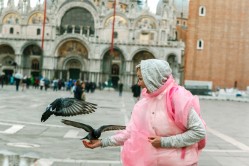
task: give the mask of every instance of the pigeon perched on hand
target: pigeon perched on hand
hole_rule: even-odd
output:
[[[73,121],[62,119],[61,122],[67,125],[69,125],[79,128],[84,129],[87,133],[88,131],[88,135],[85,137],[81,139],[96,140],[101,136],[101,134],[102,132],[114,130],[123,130],[127,127],[126,126],[116,125],[104,125],[97,129],[92,128],[90,125],[85,124]]]
[[[91,113],[95,111],[97,105],[92,103],[87,102],[73,98],[58,98],[50,104],[48,106],[45,111],[42,115],[41,120],[41,122],[45,122],[53,113],[56,116],[73,116],[83,114],[87,114]]]

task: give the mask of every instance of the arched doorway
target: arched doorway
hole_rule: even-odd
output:
[[[136,70],[136,66],[141,62],[141,60],[151,59],[155,59],[155,58],[152,53],[151,53],[147,51],[141,51],[137,53],[136,53],[133,58],[132,60],[133,62],[133,73],[134,73],[133,75],[132,84],[136,84],[137,82]]]
[[[7,45],[0,45],[0,65],[1,63],[0,70],[0,75],[4,75],[4,77],[3,78],[5,83],[8,84],[10,79],[10,78],[15,71],[14,70],[16,69],[15,54],[14,49],[11,47]]]
[[[82,66],[80,62],[76,59],[73,59],[69,60],[66,64],[66,69],[68,70],[69,74],[69,78],[75,80],[81,79],[80,78],[80,74]]]
[[[88,57],[88,52],[86,47],[81,42],[76,39],[70,39],[62,44],[59,48],[58,51],[58,69],[55,73],[55,77],[57,78],[66,80],[71,79],[80,79],[84,80],[86,76],[86,65]]]
[[[121,77],[124,73],[125,70],[124,57],[122,53],[119,49],[114,49],[113,54],[110,54],[110,51],[107,51],[104,56],[103,59],[102,68],[103,73],[102,82],[108,81],[109,82],[111,81],[113,88],[117,88],[118,87],[118,83]]]
[[[29,74],[35,77],[37,77],[41,76],[42,57],[42,50],[39,46],[35,45],[29,45],[24,49],[22,59],[23,72],[25,75],[29,75]]]

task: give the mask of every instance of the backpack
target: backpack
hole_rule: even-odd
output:
[[[181,130],[186,131],[186,129],[183,124],[180,123],[176,121],[175,115],[175,111],[173,107],[172,101],[172,97],[175,91],[176,92],[179,88],[183,88],[184,87],[178,86],[173,86],[169,91],[167,94],[166,99],[170,99],[171,100],[166,100],[167,105],[167,109],[170,117]],[[189,106],[186,108],[190,109],[192,106],[197,113],[202,121],[203,124],[206,129],[206,124],[204,120],[202,118],[200,114],[200,109],[199,98],[197,96],[193,96],[189,91],[184,88],[184,89],[180,89],[183,90],[181,91],[185,93],[190,97],[192,97],[192,99],[185,105]],[[198,144],[198,150],[202,150],[206,145],[207,136],[205,136],[205,138],[199,141]],[[186,148],[183,148],[183,152],[182,156],[183,158],[185,154],[184,149]]]

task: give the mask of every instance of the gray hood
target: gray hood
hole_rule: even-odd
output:
[[[141,73],[143,78],[143,80],[149,92],[153,92],[160,88],[166,81],[169,75],[171,75],[172,71],[167,61],[155,59],[149,59],[147,60],[142,60],[140,64]]]

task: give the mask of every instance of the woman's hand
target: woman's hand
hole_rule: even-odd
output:
[[[97,140],[92,140],[88,141],[84,140],[82,141],[83,145],[87,148],[93,149],[101,146],[102,144],[100,140],[99,139]]]
[[[156,148],[160,148],[161,146],[161,137],[157,136],[151,136],[153,137],[148,137],[148,140],[152,145],[153,146]]]

